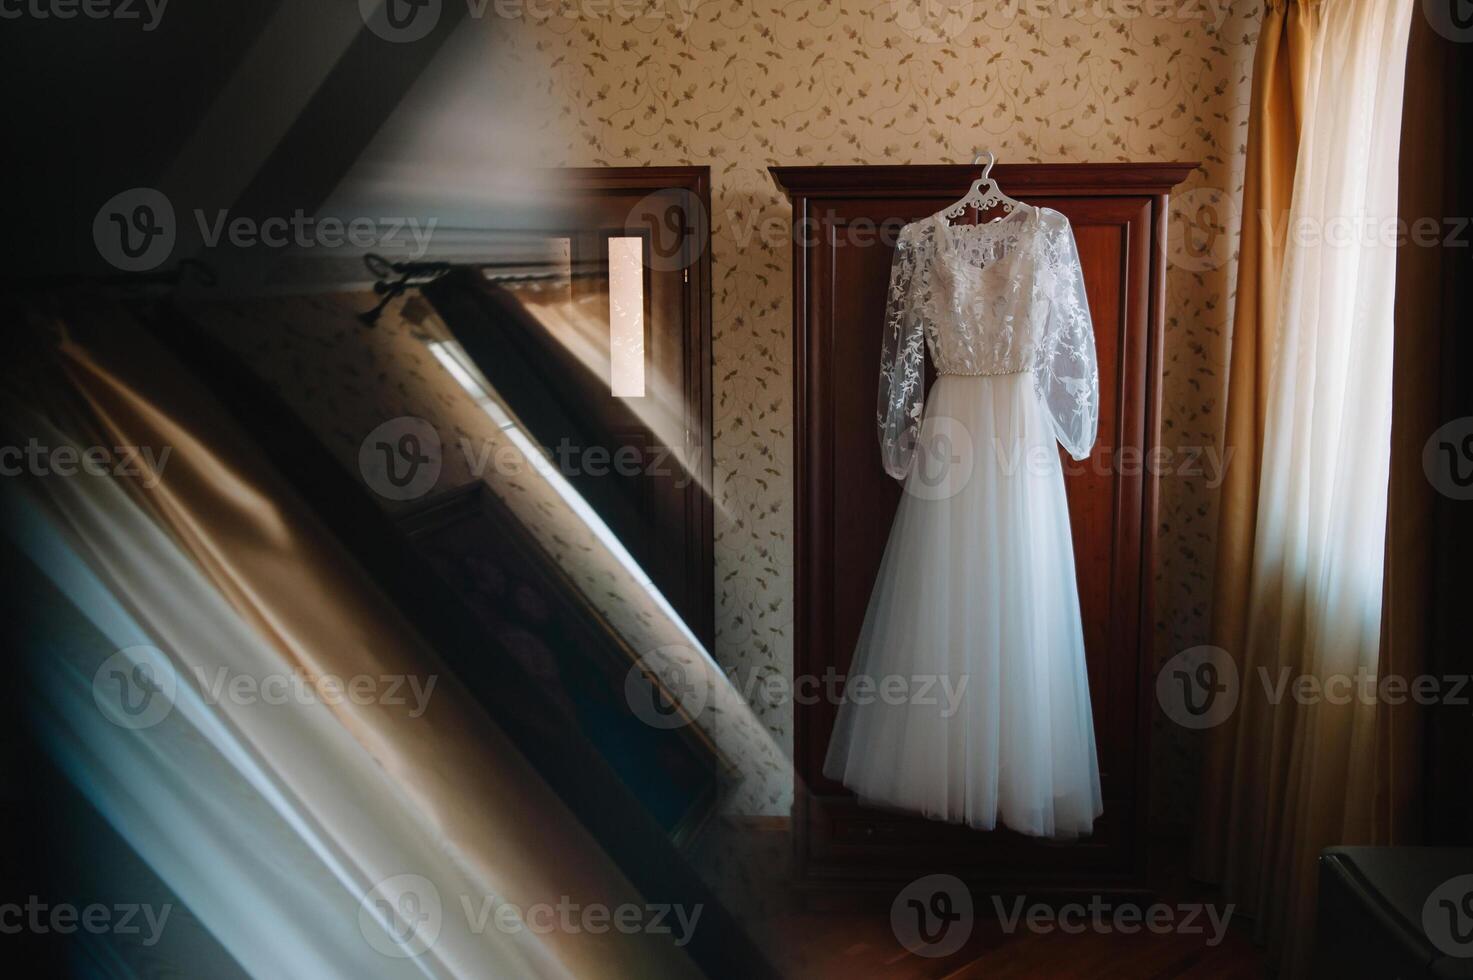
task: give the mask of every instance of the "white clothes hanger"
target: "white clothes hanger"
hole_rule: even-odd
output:
[[[964,196],[938,213],[942,218],[950,220],[960,217],[970,208],[974,208],[979,220],[981,215],[995,207],[1000,207],[1005,212],[1003,216],[991,220],[996,221],[1003,220],[1015,210],[1023,206],[1020,202],[1003,193],[996,183],[990,179],[990,172],[996,161],[995,154],[989,150],[984,150],[975,156],[973,163],[974,167],[986,158],[986,164],[980,176]]]

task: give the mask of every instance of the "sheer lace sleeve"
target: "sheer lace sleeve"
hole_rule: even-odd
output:
[[[1034,377],[1035,388],[1050,414],[1057,439],[1074,460],[1082,460],[1090,454],[1097,436],[1099,408],[1099,382],[1093,330],[1076,243],[1067,218],[1057,212],[1046,210],[1039,240],[1040,251],[1034,284],[1035,298],[1048,312],[1038,343]]]
[[[921,242],[911,225],[901,230],[893,260],[885,318],[879,384],[877,417],[882,464],[889,475],[898,480],[905,480],[915,449],[923,410],[925,335],[919,296],[928,273]]]

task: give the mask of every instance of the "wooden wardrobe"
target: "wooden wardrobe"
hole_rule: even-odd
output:
[[[1196,164],[999,164],[991,174],[1005,192],[1027,203],[1054,208],[1070,218],[1078,244],[1095,331],[1101,384],[1099,436],[1092,458],[1080,464],[1064,458],[1104,804],[1093,836],[1070,844],[1040,841],[1002,830],[987,832],[862,806],[820,771],[838,707],[824,699],[795,706],[795,838],[797,879],[816,896],[870,890],[880,898],[922,874],[942,871],[960,876],[980,894],[1130,892],[1144,887],[1149,733],[1154,681],[1151,670],[1153,548],[1157,525],[1157,483],[1145,465],[1159,439],[1168,193]],[[772,167],[775,180],[792,200],[793,240],[795,527],[795,677],[824,677],[831,669],[846,674],[901,491],[880,465],[875,420],[882,323],[896,228],[958,200],[980,171],[968,165]]]

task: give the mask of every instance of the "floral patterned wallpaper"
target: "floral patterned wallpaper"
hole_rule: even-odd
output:
[[[1225,364],[1249,87],[1260,3],[1219,0],[630,0],[505,0],[466,24],[456,44],[474,44],[480,95],[453,90],[444,70],[424,81],[452,105],[455,122],[440,134],[439,174],[476,131],[515,106],[522,118],[512,143],[543,166],[710,165],[713,181],[715,471],[717,499],[717,661],[739,675],[792,672],[791,340],[789,206],[766,172],[769,165],[966,162],[983,145],[1007,162],[1201,161],[1201,167],[1173,199],[1162,442],[1174,451],[1163,475],[1156,636],[1157,661],[1206,640]],[[1181,827],[1195,797],[1192,738],[1159,717],[1153,746],[1157,823]],[[789,708],[757,706],[777,744],[791,750]],[[792,787],[773,785],[762,813],[787,813]]]

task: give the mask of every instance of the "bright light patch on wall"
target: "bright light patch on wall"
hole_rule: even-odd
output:
[[[608,240],[609,285],[610,373],[611,394],[615,397],[644,397],[645,390],[643,239],[636,237],[613,237]]]

